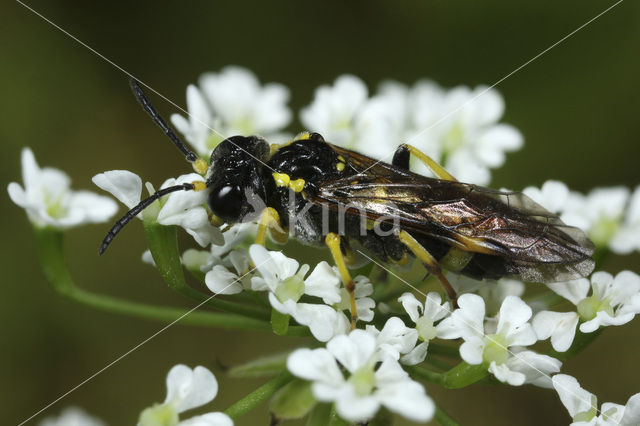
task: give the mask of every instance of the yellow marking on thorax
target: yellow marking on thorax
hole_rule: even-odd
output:
[[[273,172],[272,174],[276,184],[276,186],[281,187],[288,187],[290,182],[290,178],[288,174],[282,173]]]
[[[345,163],[341,162],[339,162],[338,164],[337,162],[336,169],[340,172],[342,172],[345,168],[346,167]]]
[[[302,140],[306,140],[310,139],[310,133],[308,132],[300,132],[294,139],[294,141]]]
[[[302,141],[311,139],[310,138],[310,133],[308,132],[301,132],[292,139],[284,143],[280,144],[274,144],[270,145],[270,155],[272,155],[277,151],[280,149],[292,144],[293,143],[297,141]]]
[[[272,175],[275,181],[277,187],[287,187],[291,189],[297,193],[301,192],[304,188],[305,183],[306,183],[304,179],[291,180],[290,176],[284,173],[280,173],[274,172]]]

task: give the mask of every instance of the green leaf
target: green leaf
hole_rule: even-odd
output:
[[[286,362],[289,352],[284,352],[261,357],[240,365],[235,366],[229,369],[228,374],[229,376],[238,378],[257,377],[273,376],[286,369]]]
[[[465,362],[462,362],[451,369],[444,374],[443,386],[452,389],[462,388],[474,383],[486,377],[488,373],[486,365],[481,364],[475,365],[471,365]]]
[[[306,426],[325,426],[329,424],[330,418],[332,411],[332,405],[328,403],[317,403],[311,411],[310,415],[307,419]]]
[[[311,383],[300,379],[295,379],[277,392],[271,402],[270,406],[270,410],[276,419],[283,420],[299,419],[308,414],[314,406],[316,402],[311,390]]]
[[[273,331],[277,335],[286,335],[288,330],[289,322],[289,315],[283,314],[276,310],[272,308],[271,317],[271,322]]]
[[[462,362],[444,373],[435,372],[419,366],[407,366],[406,370],[413,376],[428,382],[435,383],[446,388],[452,389],[456,389],[468,386],[481,380],[488,375],[487,366],[483,364],[471,365],[465,362]]]

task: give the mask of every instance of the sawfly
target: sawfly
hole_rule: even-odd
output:
[[[429,157],[411,145],[403,144],[398,147],[390,164],[329,143],[319,133],[304,133],[284,145],[271,145],[259,136],[235,136],[225,139],[213,150],[208,164],[189,150],[157,112],[136,81],[131,79],[131,86],[136,97],[146,111],[200,173],[206,176],[206,182],[194,182],[162,189],[141,202],[118,221],[107,234],[100,248],[101,255],[122,227],[156,199],[175,191],[207,191],[207,203],[215,223],[233,224],[258,216],[257,243],[264,245],[267,229],[275,240],[283,242],[290,236],[305,244],[328,247],[340,272],[342,280],[351,297],[352,324],[356,321],[354,285],[348,269],[354,260],[354,247],[387,264],[405,264],[416,258],[440,281],[454,303],[457,295],[443,274],[443,269],[480,280],[515,277],[528,282],[549,283],[585,277],[594,269],[593,244],[581,230],[566,224],[522,193],[498,191],[458,181]],[[436,179],[409,171],[410,157],[415,156],[432,170]],[[255,211],[256,199],[263,201],[261,211]]]

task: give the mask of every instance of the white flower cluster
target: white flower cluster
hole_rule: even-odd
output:
[[[24,188],[17,183],[13,182],[8,185],[8,192],[12,201],[25,209],[30,220],[36,227],[51,227],[65,229],[89,223],[101,223],[110,219],[117,212],[117,205],[110,198],[98,195],[88,191],[71,191],[70,186],[70,179],[68,175],[60,170],[52,168],[39,168],[33,153],[29,148],[23,148],[22,153],[22,173]]]
[[[177,113],[171,116],[171,121],[193,147],[198,154],[208,158],[214,147],[226,137],[240,134],[244,135],[261,134],[269,140],[277,142],[288,138],[278,133],[290,123],[292,115],[286,104],[289,97],[289,90],[284,85],[273,83],[261,86],[255,75],[247,69],[231,66],[218,73],[207,73],[201,76],[198,86],[188,85],[187,92],[188,119]]]
[[[301,111],[300,117],[303,124],[309,130],[319,132],[329,141],[361,152],[384,161],[390,161],[398,143],[410,143],[429,155],[441,164],[460,181],[485,185],[490,182],[490,169],[503,165],[506,152],[517,150],[523,146],[523,137],[513,126],[498,123],[504,113],[504,101],[497,91],[481,86],[474,89],[459,87],[447,90],[430,81],[419,81],[411,87],[392,81],[382,83],[377,93],[369,98],[367,88],[361,80],[351,75],[345,75],[337,78],[332,86],[322,86],[317,89],[312,103]],[[425,167],[416,163],[417,171],[428,172]]]
[[[609,402],[603,403],[599,409],[597,405],[597,397],[589,392],[581,388],[577,380],[573,377],[562,374],[558,374],[553,377],[552,383],[560,398],[563,404],[567,409],[572,418],[571,426],[635,426],[640,424],[640,392],[629,398],[625,406]]]
[[[586,195],[571,190],[562,182],[550,180],[543,184],[541,188],[531,187],[523,189],[524,193],[551,212],[559,215],[563,222],[571,226],[575,226],[585,231],[597,248],[607,248],[618,254],[628,254],[635,250],[640,251],[640,185],[632,192],[625,187],[596,188]]]
[[[533,324],[537,334],[543,339],[551,338],[551,343],[554,349],[560,352],[567,351],[573,342],[578,324],[581,332],[586,333],[592,333],[601,327],[615,325],[622,325],[631,321],[635,315],[640,314],[640,276],[631,271],[622,271],[615,276],[603,271],[592,273],[590,282],[587,278],[561,283],[547,284],[552,290],[574,304],[576,308],[576,312],[564,312],[542,311],[536,314]]]
[[[51,416],[46,418],[39,422],[39,426],[105,426],[105,423],[98,418],[88,414],[80,408],[76,407],[67,407],[61,412],[59,416]]]
[[[435,410],[434,402],[427,396],[422,385],[412,380],[394,358],[381,353],[379,343],[371,333],[357,329],[346,335],[337,336],[327,343],[326,349],[298,349],[289,356],[287,363],[289,370],[297,376],[313,382],[313,394],[320,401],[335,403],[338,414],[344,419],[355,422],[364,422],[373,417],[381,406],[418,422],[426,422],[432,418]]]
[[[233,421],[229,416],[221,412],[212,412],[194,416],[184,420],[180,420],[180,415],[184,412],[206,405],[214,399],[218,392],[218,383],[212,372],[205,367],[199,366],[192,369],[184,365],[178,364],[171,368],[166,378],[167,393],[163,403],[157,403],[143,410],[139,417],[137,426],[233,426]],[[69,406],[57,417],[49,417],[40,422],[39,426],[106,426],[104,422],[97,418],[89,415],[79,408]]]
[[[198,366],[192,369],[184,365],[179,364],[170,369],[166,379],[167,394],[164,402],[152,405],[141,412],[137,426],[156,426],[160,425],[183,426],[233,426],[233,422],[229,416],[220,412],[213,412],[195,416],[185,420],[180,420],[179,415],[184,412],[207,404],[215,398],[218,392],[218,384],[214,375],[206,367]]]

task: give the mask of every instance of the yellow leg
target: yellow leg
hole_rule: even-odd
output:
[[[350,297],[351,323],[351,330],[355,328],[358,317],[357,312],[355,296],[355,284],[346,266],[345,259],[342,253],[340,245],[341,237],[334,233],[328,233],[325,239],[325,242],[329,249],[333,257],[335,263],[340,273],[344,285]]]
[[[255,243],[264,246],[266,241],[266,235],[267,229],[271,229],[271,235],[277,242],[282,243],[286,242],[288,238],[287,232],[282,228],[278,214],[276,210],[270,207],[268,207],[262,212],[256,237]]]
[[[407,144],[403,144],[402,147],[405,147],[410,153],[415,156],[421,161],[439,178],[445,180],[456,181],[456,179],[434,160],[430,157],[415,147],[411,145]]]
[[[403,230],[401,230],[398,235],[399,240],[424,264],[428,271],[436,276],[441,282],[452,302],[457,306],[457,294],[442,272],[440,266],[435,258],[414,238],[410,234]]]

